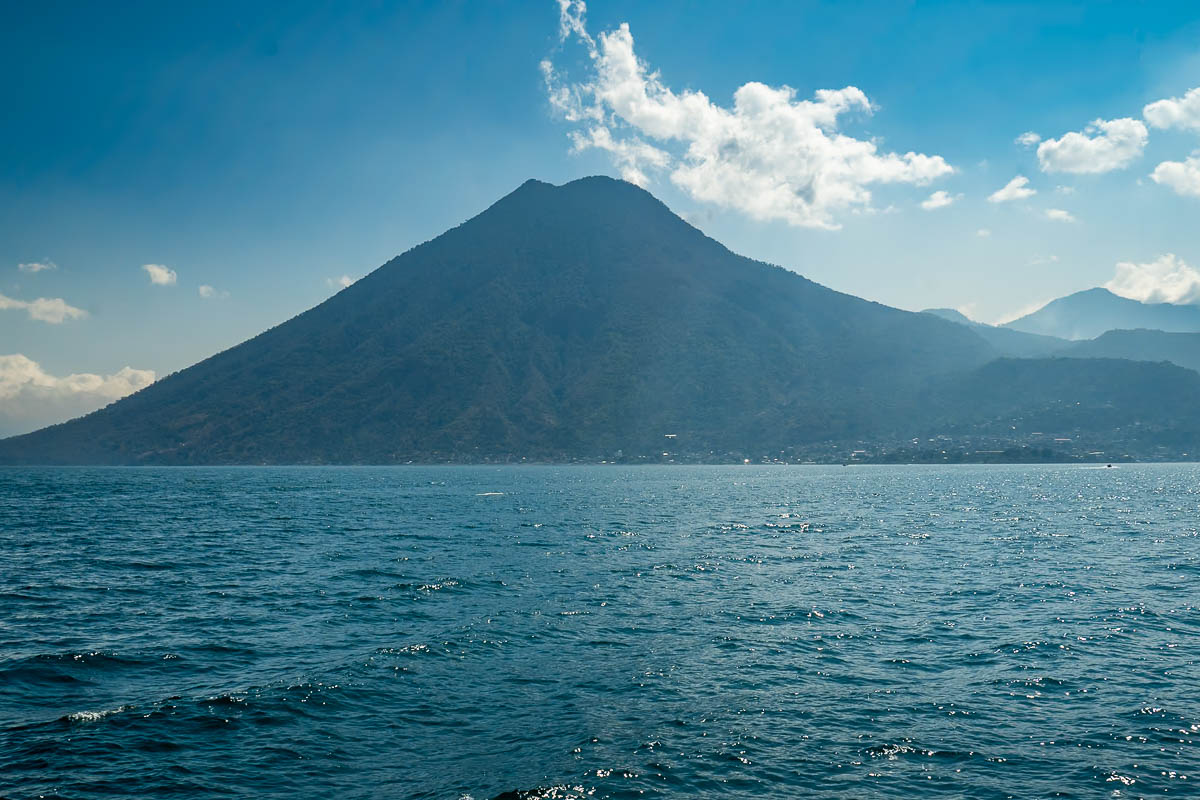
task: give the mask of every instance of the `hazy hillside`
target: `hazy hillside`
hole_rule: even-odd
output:
[[[941,386],[928,397],[929,415],[938,417],[937,433],[987,442],[998,447],[1020,446],[1078,453],[1093,449],[1107,452],[1110,456],[1188,458],[1200,451],[1200,373],[1171,364],[1111,359],[1052,358],[1048,359],[999,359]]]
[[[930,402],[940,409],[944,421],[963,426],[1008,425],[1017,417],[1036,430],[1077,428],[1093,431],[1140,423],[1182,428],[1191,431],[1200,430],[1200,373],[1168,363],[1109,359],[1051,358],[1047,359],[999,359],[942,385]]]
[[[1118,296],[1104,288],[1095,288],[1070,295],[1053,301],[1037,311],[1006,324],[1007,328],[1024,332],[1073,340],[1093,339],[1110,330],[1143,328],[1171,332],[1200,332],[1200,305],[1147,304]]]
[[[966,326],[994,347],[1000,355],[1015,357],[1041,357],[1059,353],[1070,344],[1067,340],[1056,337],[1031,333],[975,322],[956,310],[943,308],[941,309],[929,309],[923,312]]]
[[[992,345],[1003,356],[1033,358],[1049,356],[1064,356],[1076,358],[1113,358],[1146,361],[1165,361],[1194,370],[1200,370],[1200,333],[1181,333],[1147,329],[1123,330],[1110,330],[1095,338],[1074,341],[975,322],[954,309],[929,309],[924,312],[967,326]],[[1142,306],[1156,313],[1156,306]],[[1177,309],[1181,307],[1168,305],[1167,309]]]
[[[949,308],[932,308],[930,309],[925,309],[922,313],[930,314],[954,322],[968,326],[982,325],[982,323],[977,323],[958,310]]]
[[[1168,361],[1182,367],[1200,371],[1200,333],[1174,333],[1155,330],[1140,329],[1136,330],[1116,330],[1108,332],[1093,340],[1073,343],[1065,353],[1075,357],[1090,357],[1117,358],[1150,361]]]

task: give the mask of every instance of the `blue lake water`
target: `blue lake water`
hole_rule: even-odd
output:
[[[921,797],[976,798],[1200,796],[1200,466],[1125,465],[1112,470],[1071,466],[40,469],[0,471],[0,797],[345,798]]]

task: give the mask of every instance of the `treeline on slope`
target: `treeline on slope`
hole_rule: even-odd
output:
[[[1119,441],[1143,450],[1165,445],[1194,452],[1200,444],[1200,373],[1169,363],[1097,358],[1003,359],[990,363],[960,379],[944,382],[927,399],[935,432],[1003,437],[1026,441],[1035,432],[1084,435],[1093,441]]]

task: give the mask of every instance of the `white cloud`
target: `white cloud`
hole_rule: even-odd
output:
[[[1157,165],[1150,177],[1157,183],[1167,186],[1180,195],[1200,197],[1200,151],[1187,158],[1185,162],[1166,161]]]
[[[53,262],[49,260],[44,260],[40,262],[19,263],[18,270],[29,273],[35,273],[57,269],[57,265]]]
[[[1056,255],[1050,255],[1046,256],[1040,255],[1036,255],[1029,261],[1030,265],[1040,265],[1056,263],[1061,259]]]
[[[326,278],[326,282],[329,287],[345,288],[353,284],[355,280],[345,274],[344,274],[337,278]]]
[[[1043,139],[1040,135],[1034,132],[1030,131],[1022,134],[1016,138],[1015,142],[1025,147],[1032,147],[1038,144]]]
[[[1068,222],[1077,222],[1076,218],[1069,212],[1062,209],[1050,208],[1045,210],[1045,214],[1046,218],[1053,221]]]
[[[1027,188],[1028,180],[1025,176],[1018,175],[1001,188],[988,197],[989,202],[996,203],[1025,199],[1036,194],[1036,190]]]
[[[1065,185],[1056,185],[1054,192],[1065,195],[1072,195],[1076,193],[1076,189],[1074,187]]]
[[[177,273],[173,270],[163,265],[153,264],[145,264],[141,267],[149,276],[151,283],[155,285],[175,285],[177,281]]]
[[[105,376],[87,373],[72,374],[60,377],[49,374],[36,362],[20,354],[0,355],[0,435],[11,435],[25,432],[88,413],[151,384],[155,378],[155,372],[126,367],[113,374]]]
[[[991,237],[992,233],[991,229],[981,228],[976,231],[976,236],[982,238],[987,238]]]
[[[589,45],[595,44],[587,31],[585,25],[586,3],[582,0],[558,0],[560,11],[560,24],[559,37],[561,42],[573,34]]]
[[[1119,262],[1114,277],[1104,286],[1115,294],[1148,303],[1200,303],[1200,272],[1172,253],[1167,253],[1148,263]]]
[[[879,152],[876,141],[853,138],[838,131],[842,116],[852,112],[870,114],[874,109],[866,95],[856,87],[817,91],[812,100],[799,100],[794,89],[749,82],[735,91],[731,108],[717,105],[699,90],[674,91],[635,54],[633,38],[627,23],[592,40],[584,25],[585,4],[577,0],[560,0],[560,35],[575,38],[585,47],[591,68],[587,81],[571,83],[547,59],[541,66],[551,106],[562,117],[581,126],[570,135],[574,150],[599,149],[608,153],[626,180],[645,185],[655,173],[666,173],[672,183],[697,200],[740,211],[757,220],[782,220],[792,225],[836,229],[838,212],[871,209],[872,185],[892,183],[923,185],[955,171],[942,157],[913,153]]]
[[[86,317],[88,312],[69,305],[61,298],[38,298],[32,301],[22,301],[0,294],[0,310],[25,310],[31,319],[46,322],[52,324],[59,324],[69,319],[76,319]]]
[[[579,152],[591,148],[596,148],[609,152],[614,162],[621,172],[624,179],[644,188],[649,182],[649,178],[644,171],[645,168],[662,169],[670,165],[671,157],[667,152],[648,144],[636,137],[625,139],[614,139],[609,129],[602,126],[591,127],[586,133],[574,131],[569,134],[573,144],[573,152]]]
[[[225,290],[216,290],[212,285],[203,284],[198,287],[198,293],[201,298],[206,299],[224,299],[229,297],[230,293]]]
[[[30,389],[36,389],[60,395],[88,394],[104,400],[115,400],[147,386],[155,380],[154,370],[140,370],[126,367],[114,374],[106,376],[87,373],[71,374],[64,377],[56,377],[45,372],[38,363],[20,354],[0,355],[0,399],[10,399]]]
[[[945,191],[940,190],[933,193],[925,200],[921,202],[920,207],[926,210],[932,210],[942,208],[950,205],[963,196],[961,194],[953,196]]]
[[[1070,132],[1057,139],[1047,139],[1038,146],[1037,153],[1041,169],[1046,172],[1089,173],[1102,173],[1125,167],[1141,155],[1148,139],[1147,129],[1143,122],[1130,118],[1121,118],[1113,120],[1096,119],[1081,132]]]
[[[1179,128],[1200,131],[1200,86],[1189,90],[1182,98],[1170,98],[1157,101],[1146,105],[1143,110],[1143,116],[1150,125],[1156,128]]]

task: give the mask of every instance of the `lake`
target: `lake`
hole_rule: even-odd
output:
[[[1110,470],[1075,466],[727,467],[72,468],[0,471],[0,797],[344,798],[929,797],[978,798],[1200,796],[1200,465],[1123,465]]]

